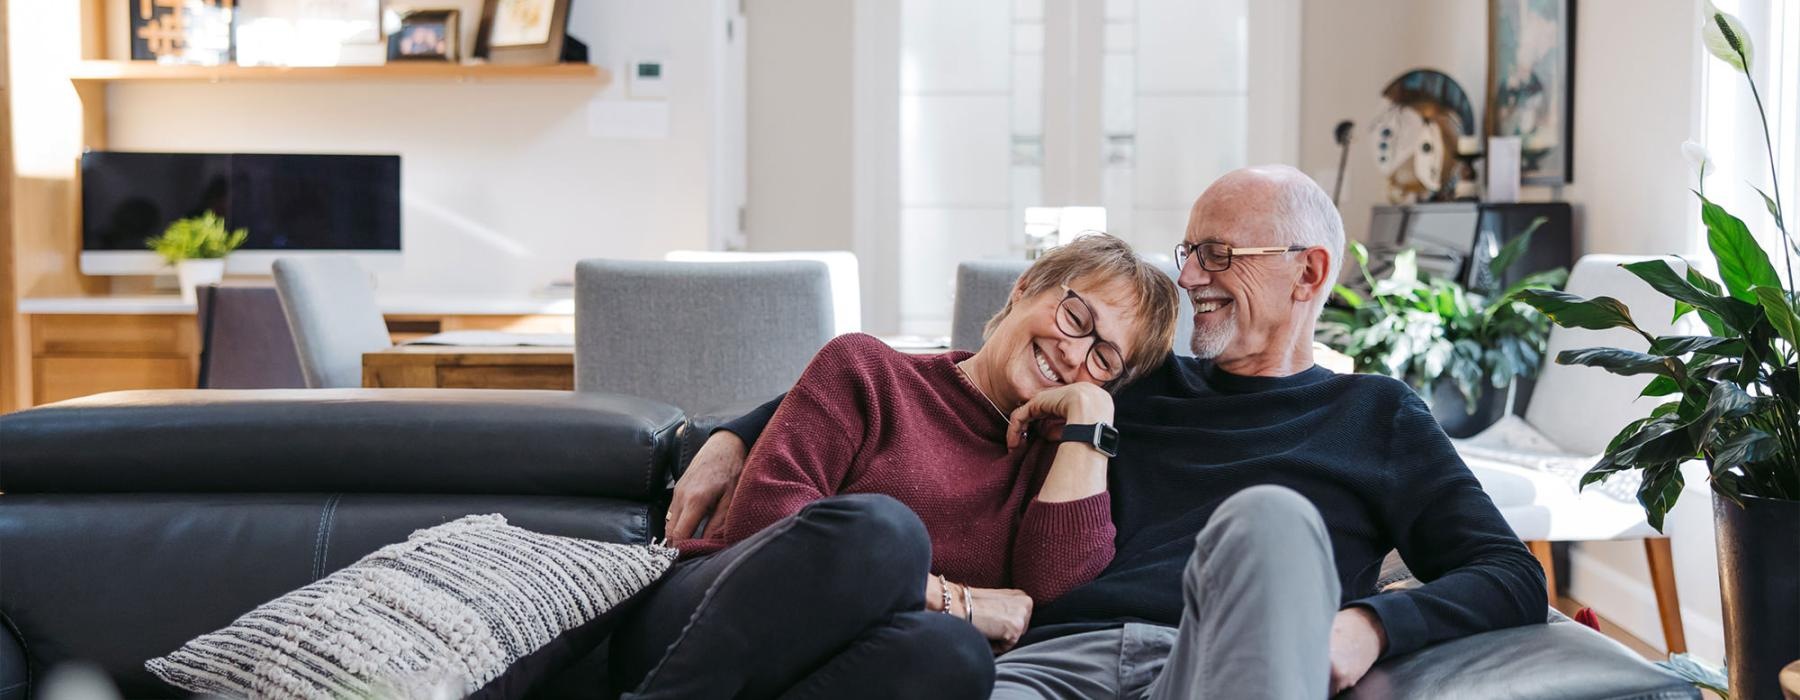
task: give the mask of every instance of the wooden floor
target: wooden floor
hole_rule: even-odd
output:
[[[1598,616],[1602,634],[1623,644],[1647,660],[1654,662],[1666,660],[1668,655],[1663,650],[1644,641],[1624,630],[1603,616]],[[1587,606],[1571,598],[1559,597],[1553,605],[1557,610],[1573,618],[1578,611]],[[1709,691],[1702,690],[1702,696],[1707,700],[1716,700],[1720,697]]]
[[[1619,627],[1611,621],[1602,616],[1599,619],[1602,634],[1623,644],[1648,660],[1653,661],[1667,660],[1666,652],[1640,639]],[[1557,610],[1572,618],[1583,608],[1587,606],[1571,598],[1559,597],[1553,605]]]

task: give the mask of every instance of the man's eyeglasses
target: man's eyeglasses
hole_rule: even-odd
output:
[[[1310,246],[1264,247],[1233,247],[1223,242],[1209,241],[1198,243],[1179,243],[1175,249],[1175,257],[1178,271],[1184,269],[1189,258],[1197,255],[1202,270],[1217,272],[1229,269],[1235,257],[1280,254],[1307,250]]]
[[[1089,375],[1103,383],[1109,383],[1121,376],[1125,366],[1124,355],[1118,346],[1101,338],[1095,330],[1095,312],[1086,301],[1068,286],[1064,285],[1065,296],[1056,308],[1056,323],[1059,331],[1070,338],[1093,338],[1092,344],[1085,359],[1085,364]]]

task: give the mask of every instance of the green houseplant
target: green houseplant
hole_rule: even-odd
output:
[[[1432,278],[1419,272],[1415,250],[1400,251],[1387,277],[1377,280],[1370,273],[1366,248],[1353,242],[1350,250],[1371,290],[1368,299],[1341,285],[1334,290],[1347,308],[1327,308],[1320,322],[1318,340],[1354,359],[1356,371],[1387,375],[1406,382],[1433,404],[1434,412],[1451,436],[1466,437],[1491,424],[1504,408],[1504,393],[1486,394],[1485,389],[1505,390],[1517,380],[1536,376],[1546,345],[1550,321],[1536,310],[1509,297],[1518,290],[1559,287],[1567,280],[1566,270],[1540,272],[1521,279],[1503,293],[1491,296],[1468,290],[1453,281]],[[1499,280],[1526,249],[1532,234],[1544,221],[1539,219],[1522,235],[1507,244],[1487,265],[1492,277]]]
[[[1627,264],[1623,267],[1676,303],[1676,318],[1697,314],[1708,334],[1656,337],[1639,329],[1625,305],[1609,297],[1586,299],[1550,290],[1522,290],[1517,296],[1562,326],[1599,330],[1623,327],[1643,337],[1646,349],[1595,348],[1566,351],[1556,358],[1559,363],[1597,367],[1619,375],[1649,377],[1642,395],[1667,399],[1647,416],[1632,422],[1614,437],[1601,460],[1581,479],[1583,487],[1629,469],[1643,473],[1638,495],[1650,523],[1658,529],[1684,487],[1681,463],[1704,459],[1713,493],[1731,690],[1735,697],[1780,697],[1777,673],[1800,649],[1800,462],[1800,314],[1796,313],[1792,259],[1797,250],[1785,224],[1772,144],[1769,150],[1774,197],[1758,189],[1783,241],[1778,253],[1787,282],[1743,221],[1695,190],[1720,282],[1687,265],[1682,273],[1663,259]],[[1708,5],[1703,33],[1709,51],[1744,74],[1763,120],[1765,143],[1769,143],[1766,112],[1747,69],[1752,65],[1752,47],[1740,21]]]
[[[220,281],[223,276],[224,258],[243,243],[249,233],[243,228],[228,232],[223,218],[209,210],[198,216],[185,218],[172,222],[161,235],[148,239],[145,244],[176,269],[183,299],[191,304],[196,301],[196,287]]]

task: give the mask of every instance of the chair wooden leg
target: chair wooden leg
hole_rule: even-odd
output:
[[[1548,600],[1553,607],[1556,603],[1557,598],[1556,589],[1556,580],[1552,549],[1550,541],[1534,540],[1526,543],[1529,548],[1544,570],[1547,590]]]
[[[1670,540],[1666,538],[1646,538],[1644,545],[1668,653],[1685,653],[1687,648],[1674,574]]]

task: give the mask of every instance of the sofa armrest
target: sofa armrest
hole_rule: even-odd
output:
[[[1338,697],[1352,700],[1400,698],[1482,698],[1682,700],[1700,698],[1697,688],[1646,661],[1625,646],[1553,612],[1552,622],[1493,631],[1431,646],[1378,664],[1356,685]]]
[[[683,419],[680,410],[662,403],[620,395],[547,391],[410,389],[335,389],[327,390],[166,390],[115,392],[61,402],[0,417],[0,489],[8,493],[284,493],[313,492],[585,496],[653,500],[661,494],[678,451],[675,434]]]

